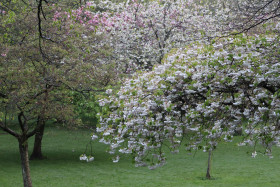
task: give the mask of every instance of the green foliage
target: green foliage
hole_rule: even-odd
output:
[[[75,105],[74,109],[78,116],[81,120],[83,125],[91,127],[96,127],[97,121],[97,113],[100,111],[99,106],[96,100],[94,95],[90,94],[83,94],[76,92],[77,93],[73,93],[73,104]]]

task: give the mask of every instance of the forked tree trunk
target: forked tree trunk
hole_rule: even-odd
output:
[[[39,119],[37,123],[41,123],[36,125],[40,127],[36,133],[35,136],[33,151],[30,157],[30,160],[40,160],[44,158],[43,154],[42,153],[41,146],[42,148],[42,142],[44,131],[45,125],[45,121],[40,119]]]
[[[21,160],[22,173],[23,179],[24,187],[32,187],[32,183],[30,173],[29,161],[28,152],[28,144],[27,139],[23,137],[19,137],[18,140],[19,144],[19,148]]]
[[[208,164],[207,168],[206,177],[207,179],[211,179],[210,170],[211,172],[211,161],[212,151],[213,150],[209,149],[208,154]]]

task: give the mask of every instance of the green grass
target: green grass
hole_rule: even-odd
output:
[[[113,186],[128,187],[132,186],[151,187],[158,186],[162,187],[167,186],[177,187],[186,186],[247,186],[276,186],[280,185],[279,168],[280,161],[279,156],[279,150],[274,149],[274,159],[270,159],[266,156],[258,155],[255,159],[245,152],[253,150],[249,147],[238,147],[231,143],[224,143],[219,145],[218,149],[214,152],[212,174],[214,180],[205,180],[205,175],[207,163],[207,154],[202,152],[197,152],[195,157],[189,155],[182,149],[181,153],[173,155],[168,154],[168,163],[164,166],[155,170],[150,170],[145,167],[135,168],[129,156],[121,157],[120,163],[112,163],[109,154],[105,152],[106,146],[97,142],[93,144],[95,161],[88,163],[79,161],[80,154],[82,154],[89,139],[91,132],[82,130],[74,131],[47,127],[43,142],[43,152],[47,159],[39,161],[31,161],[30,163],[33,186],[37,187],[56,187],[104,186],[108,187]],[[17,140],[11,136],[0,132],[0,186],[7,187],[23,186]],[[29,140],[29,148],[32,149],[33,139]]]

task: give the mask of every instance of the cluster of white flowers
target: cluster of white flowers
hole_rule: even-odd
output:
[[[87,156],[86,154],[82,154],[80,157],[81,162],[83,160],[84,160],[88,162],[92,162],[94,159],[94,157],[92,156]]]
[[[93,134],[91,138],[93,140],[99,139],[98,138],[98,136],[94,134]]]

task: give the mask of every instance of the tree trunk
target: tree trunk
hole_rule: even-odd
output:
[[[210,170],[211,172],[211,161],[212,151],[213,150],[209,149],[208,154],[208,164],[206,176],[207,179],[211,179]]]
[[[23,178],[24,187],[32,187],[32,183],[30,173],[29,161],[28,152],[28,144],[27,139],[21,136],[21,137],[18,138],[19,145],[19,149],[21,158],[22,174]]]
[[[243,134],[242,129],[241,127],[238,128],[234,130],[234,135],[237,136],[242,136],[242,132]]]
[[[40,160],[44,158],[44,156],[43,156],[41,148],[42,142],[44,131],[45,125],[45,121],[42,119],[38,119],[37,126],[39,126],[40,127],[38,131],[36,132],[35,137],[33,151],[30,157],[30,160]]]

